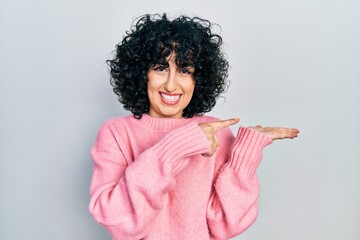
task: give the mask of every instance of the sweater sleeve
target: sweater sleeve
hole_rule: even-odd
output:
[[[207,215],[207,221],[211,235],[217,239],[228,239],[238,235],[247,229],[255,220],[257,216],[259,189],[258,180],[256,174],[256,170],[261,161],[263,148],[273,141],[265,135],[249,128],[240,127],[237,137],[233,141],[230,154],[226,154],[229,148],[226,144],[231,144],[231,142],[223,143],[223,147],[216,155],[220,157],[226,158],[219,161],[225,162],[217,175],[211,196],[208,204]]]
[[[188,164],[188,157],[208,151],[209,145],[204,135],[199,133],[200,130],[196,123],[189,123],[170,132],[157,143],[140,154],[137,158],[130,161],[126,158],[125,152],[116,140],[111,128],[105,125],[100,130],[96,141],[91,153],[94,163],[93,176],[90,191],[91,198],[90,199],[89,210],[95,220],[102,224],[112,235],[116,239],[141,239],[148,234],[157,215],[162,208],[164,200],[164,196],[171,188],[174,183],[174,176]],[[192,138],[192,142],[187,140]]]

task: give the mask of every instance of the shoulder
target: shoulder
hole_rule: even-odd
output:
[[[127,116],[125,117],[112,117],[106,120],[100,125],[96,139],[94,145],[94,149],[97,149],[97,151],[117,151],[120,142],[124,142],[123,136],[125,136],[128,134],[122,134],[129,129],[129,122],[131,122],[131,118],[134,118],[131,116]]]
[[[134,116],[123,116],[119,117],[112,117],[106,120],[101,124],[100,125],[98,129],[98,138],[110,138],[108,137],[117,138],[118,134],[120,133],[127,129],[131,126],[131,120]]]

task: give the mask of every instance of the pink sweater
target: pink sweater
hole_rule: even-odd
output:
[[[263,148],[272,142],[270,138],[252,129],[240,127],[236,139],[228,127],[216,132],[220,140],[220,145],[213,157],[205,157],[201,155],[209,150],[210,146],[198,123],[216,121],[213,117],[203,116],[187,119],[153,118],[144,114],[140,121],[132,116],[113,118],[105,122],[101,127],[91,153],[94,163],[93,177],[90,191],[91,197],[89,209],[95,220],[104,225],[116,240],[145,239],[167,240],[172,239],[200,240],[213,239],[229,239],[245,231],[256,220],[259,186],[256,174],[256,170],[261,160]]]

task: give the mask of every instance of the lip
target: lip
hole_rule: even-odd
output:
[[[160,94],[160,98],[163,103],[167,105],[174,105],[178,104],[181,98],[182,94],[173,94],[162,92],[158,93]]]

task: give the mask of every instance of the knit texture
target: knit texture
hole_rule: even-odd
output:
[[[256,219],[259,193],[259,186],[256,174],[256,170],[261,160],[263,148],[272,142],[270,138],[252,129],[240,127],[236,139],[228,127],[216,132],[220,140],[220,145],[213,157],[205,157],[200,154],[209,152],[210,145],[198,124],[202,122],[210,122],[219,120],[208,116],[201,116],[188,119],[154,118],[145,114],[140,120],[130,116],[109,119],[101,126],[91,153],[94,163],[93,176],[90,191],[91,196],[89,210],[93,217],[109,231],[115,240],[136,240],[140,239],[153,240],[184,239],[188,240],[227,239],[238,235],[247,229]]]

